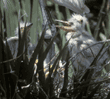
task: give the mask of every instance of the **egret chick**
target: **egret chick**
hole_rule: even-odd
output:
[[[73,14],[71,18],[68,21],[56,20],[63,23],[67,25],[65,26],[56,26],[61,29],[62,29],[67,32],[66,37],[67,42],[69,39],[68,47],[69,55],[71,58],[72,64],[75,72],[74,74],[78,76],[78,77],[82,75],[82,72],[88,68],[91,64],[96,56],[99,52],[102,46],[102,44],[98,44],[91,47],[88,46],[90,46],[98,42],[98,41],[95,40],[85,29],[85,27],[87,20],[85,16],[81,16],[80,14]],[[98,59],[96,66],[99,67],[97,66],[102,66],[106,60],[107,60],[108,56],[106,52],[100,59]],[[85,48],[89,47],[88,49],[84,50]],[[78,53],[80,54],[77,54]],[[73,57],[75,58],[72,58]]]
[[[19,37],[18,28],[19,30],[18,26],[15,31],[15,34],[16,36],[8,38],[7,41],[10,49],[14,59],[17,55],[18,49]],[[33,24],[31,23],[26,23],[26,29],[27,41],[28,47],[31,46],[33,45],[30,43],[30,39],[28,34],[30,29]],[[25,26],[25,22],[20,22],[20,30],[22,36],[23,34],[23,33]],[[3,42],[6,44],[6,41]]]

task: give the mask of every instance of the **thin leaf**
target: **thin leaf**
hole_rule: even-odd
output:
[[[31,81],[30,80],[33,74],[34,68],[34,64],[38,54],[40,51],[41,50],[44,38],[45,28],[44,28],[42,32],[42,34],[36,47],[32,55],[29,63],[28,72],[26,79],[27,81]],[[37,68],[37,70],[38,70],[38,69]]]
[[[32,22],[32,17],[33,5],[33,0],[30,0],[30,9],[31,7],[30,14],[30,22]]]
[[[21,36],[21,39],[20,39],[20,35],[19,35],[18,53],[17,53],[17,57],[23,53],[24,45],[27,36],[26,36],[26,23],[25,23],[25,27],[23,32],[23,35]],[[20,63],[21,63],[22,57],[18,58],[17,59],[15,63],[16,64],[15,70],[17,75],[19,75]],[[20,30],[20,28],[19,29]],[[19,33],[19,34],[21,34]]]
[[[4,9],[4,22],[3,20],[5,30],[4,35],[4,39],[6,39],[7,35],[7,28],[6,23],[7,25],[6,20],[6,11]]]

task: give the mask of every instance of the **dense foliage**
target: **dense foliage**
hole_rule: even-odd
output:
[[[59,29],[57,29],[55,25],[58,24],[54,19],[67,20],[71,17],[72,11],[62,6],[59,6],[56,4],[47,0],[47,6],[45,6],[43,0],[0,0],[0,98],[3,99],[110,99],[110,69],[109,53],[110,53],[109,49],[110,43],[109,44],[110,38],[110,2],[107,0],[85,0],[85,4],[90,8],[90,13],[86,14],[88,21],[86,25],[86,29],[90,35],[92,35],[98,42],[103,44],[103,45],[99,52],[94,59],[92,63],[88,67],[79,77],[72,74],[74,70],[72,66],[71,59],[68,54],[67,47],[69,41],[66,41],[65,36],[65,32]],[[17,37],[18,43],[18,51],[16,51],[16,57],[13,57],[12,52],[11,54],[10,46],[8,42],[10,38],[8,37],[15,37],[16,32],[20,35]],[[98,68],[94,67],[98,63],[99,55],[100,57],[104,48],[108,53],[108,61]],[[27,42],[27,31],[26,27],[28,21],[34,24],[30,29],[30,34],[29,32],[28,37],[29,42]],[[20,24],[22,20],[25,24],[23,33],[21,33],[21,29]],[[82,52],[77,52],[73,58],[75,58],[77,54]],[[63,25],[60,22],[59,25]],[[15,30],[17,26],[17,31]],[[97,2],[100,1],[100,3]]]

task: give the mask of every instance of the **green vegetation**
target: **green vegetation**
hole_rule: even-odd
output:
[[[102,69],[93,67],[97,61],[96,61],[104,48],[107,48],[109,54],[110,53],[109,49],[110,43],[109,44],[110,34],[110,7],[109,9],[110,4],[107,0],[103,0],[98,16],[93,16],[92,18],[88,18],[89,22],[85,25],[87,30],[97,41],[102,40],[103,45],[97,56],[95,58],[93,62],[91,63],[90,68],[85,70],[81,75],[81,77],[74,76],[73,72],[72,63],[67,51],[67,46],[70,41],[66,41],[65,36],[66,33],[63,31],[54,27],[57,23],[54,21],[55,19],[64,20],[68,20],[71,16],[72,12],[68,9],[53,3],[47,0],[47,4],[48,10],[46,9],[48,17],[48,27],[44,22],[44,18],[41,7],[39,1],[41,0],[0,0],[0,99],[110,99],[110,73],[109,75],[110,69],[109,60],[108,58],[108,63],[103,64]],[[7,38],[15,36],[15,30],[18,26],[18,30],[20,30],[19,23],[20,25],[20,21],[34,23],[30,30],[30,41],[33,47],[33,53],[31,54],[31,58],[28,58],[27,52],[28,48],[26,46],[27,42],[26,41],[26,29],[24,25],[23,35],[21,35],[21,31],[19,31],[18,52],[16,58],[13,58],[11,51],[7,42]],[[48,28],[51,30],[54,36],[47,40],[45,38],[45,32]],[[91,19],[97,17],[96,21],[95,29],[94,27],[91,21]],[[94,78],[94,70],[99,70],[100,74]],[[44,65],[48,65],[45,68]],[[43,62],[46,60],[47,63]],[[24,48],[25,46],[25,50],[23,50]],[[4,40],[6,43],[5,45]],[[58,24],[61,25],[63,24]]]

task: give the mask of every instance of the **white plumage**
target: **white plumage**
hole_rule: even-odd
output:
[[[88,47],[89,46],[94,44],[98,42],[85,30],[85,25],[87,21],[86,17],[82,16],[78,14],[73,14],[71,18],[67,21],[60,21],[69,25],[67,26],[56,26],[63,30],[67,31],[66,38],[67,41],[70,40],[68,44],[68,49],[70,57],[75,57],[73,58],[72,59],[72,64],[75,71],[74,75],[81,76],[79,75],[83,73],[82,72],[86,70],[86,68],[88,68],[91,64],[96,56],[99,52],[102,46],[102,44],[98,44],[91,47],[83,51],[82,50]],[[106,52],[101,59],[97,61],[97,67],[99,66],[103,66],[101,65],[107,60],[108,56]],[[78,52],[79,54],[76,56],[75,56]],[[81,50],[83,52],[80,52]],[[101,55],[103,53],[102,51]]]

